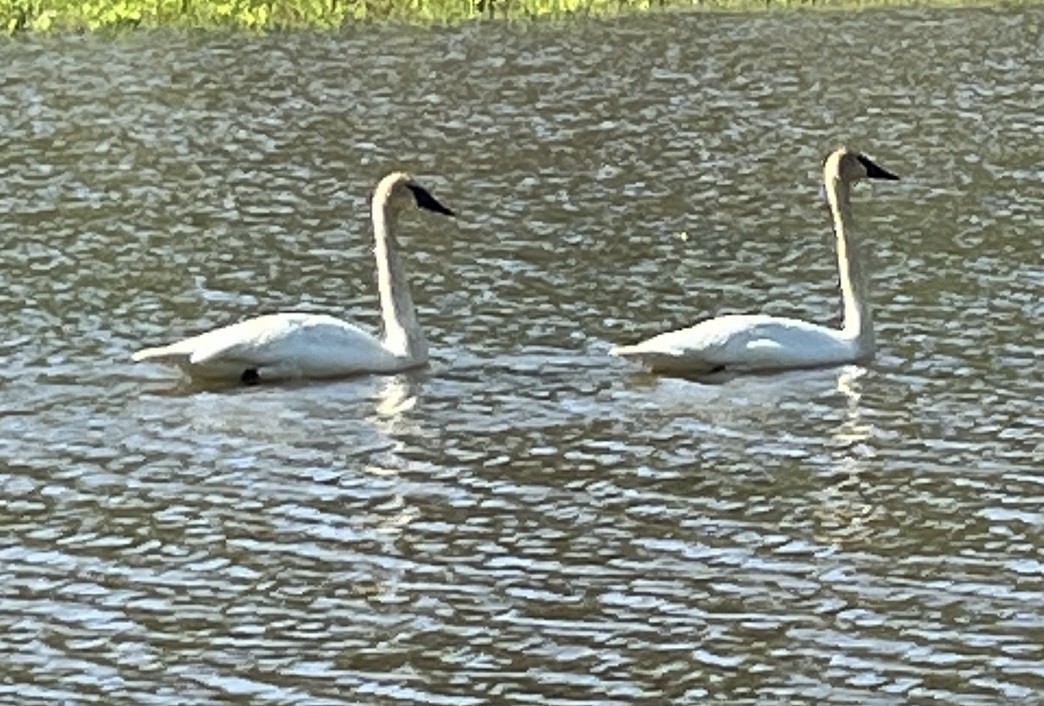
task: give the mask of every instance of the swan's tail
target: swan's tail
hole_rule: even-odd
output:
[[[640,355],[643,351],[640,344],[635,345],[621,346],[614,346],[609,351],[609,355],[626,358]]]
[[[668,372],[695,373],[699,374],[707,371],[710,367],[703,362],[669,349],[663,350],[650,345],[650,341],[644,341],[636,344],[624,346],[617,346],[610,349],[609,354],[636,363],[653,372]]]
[[[184,365],[188,363],[191,354],[191,350],[187,350],[175,344],[173,345],[147,348],[139,350],[132,354],[131,359],[135,362],[149,361],[150,362],[173,365]]]

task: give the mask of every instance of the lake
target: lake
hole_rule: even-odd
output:
[[[886,9],[860,12],[658,13],[620,18],[417,27],[365,24],[336,33],[248,34],[148,32],[111,36],[22,36],[0,42],[0,322],[0,703],[35,705],[642,704],[1039,704],[1044,702],[1044,97],[1043,7],[998,9]],[[378,326],[367,199],[381,175],[407,168],[459,217],[410,215],[399,235],[433,361],[413,374],[277,386],[204,388],[160,366],[131,364],[130,353],[267,311],[330,313]],[[871,364],[744,378],[715,385],[645,373],[607,350],[722,313],[761,312],[837,324],[840,311],[833,240],[819,182],[821,159],[842,142],[864,151],[903,180],[857,185],[852,211],[866,246],[879,353]]]

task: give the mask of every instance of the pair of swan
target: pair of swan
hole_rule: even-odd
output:
[[[327,315],[281,313],[257,317],[161,347],[142,349],[133,355],[134,361],[151,361],[178,366],[194,378],[238,381],[249,384],[293,378],[325,378],[367,373],[392,373],[424,365],[427,361],[427,346],[418,322],[393,233],[398,215],[411,206],[451,216],[455,215],[405,173],[396,172],[379,181],[371,206],[378,285],[383,321],[383,337],[379,339],[352,324]],[[609,353],[640,362],[653,370],[700,376],[724,372],[756,372],[833,365],[869,359],[875,351],[865,276],[855,255],[856,244],[850,231],[850,186],[861,178],[895,180],[899,177],[875,164],[864,155],[843,147],[826,158],[823,175],[833,220],[844,309],[843,325],[840,331],[795,319],[757,315],[725,315],[688,328],[665,333],[636,344],[614,348]]]

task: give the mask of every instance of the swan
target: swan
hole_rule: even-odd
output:
[[[868,360],[874,355],[875,347],[865,276],[857,255],[858,243],[851,231],[849,191],[853,182],[863,179],[899,180],[898,176],[877,165],[863,154],[842,146],[830,154],[824,162],[823,177],[833,221],[843,304],[843,328],[835,329],[796,319],[762,315],[724,315],[687,328],[664,333],[639,343],[610,349],[610,354],[638,361],[654,371],[698,376],[737,373],[766,372],[835,365]]]
[[[398,215],[411,206],[451,216],[455,214],[440,203],[407,173],[395,172],[384,177],[378,184],[373,195],[371,208],[378,287],[383,325],[383,337],[379,338],[353,324],[328,315],[290,312],[264,315],[217,329],[164,346],[139,350],[131,357],[135,362],[148,361],[180,367],[191,377],[204,380],[235,381],[249,384],[294,378],[326,378],[372,373],[392,373],[424,365],[428,358],[426,341],[418,324],[403,265],[396,251],[394,228]]]

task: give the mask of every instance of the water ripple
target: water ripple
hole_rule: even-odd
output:
[[[1044,573],[1040,251],[1039,8],[743,15],[659,14],[613,20],[427,28],[386,27],[265,37],[165,34],[28,38],[1,46],[0,134],[4,135],[0,356],[0,524],[0,701],[23,704],[632,704],[637,703],[1032,704],[1044,689]],[[401,237],[435,360],[427,372],[275,389],[210,389],[127,360],[132,349],[281,307],[342,314],[377,325],[365,197],[385,170],[412,169],[461,215],[453,223],[411,218]],[[646,375],[606,355],[607,347],[725,312],[762,311],[837,323],[833,246],[816,179],[823,153],[850,141],[904,176],[896,186],[858,188],[854,206],[871,257],[880,355],[872,365],[732,381],[719,387]]]

